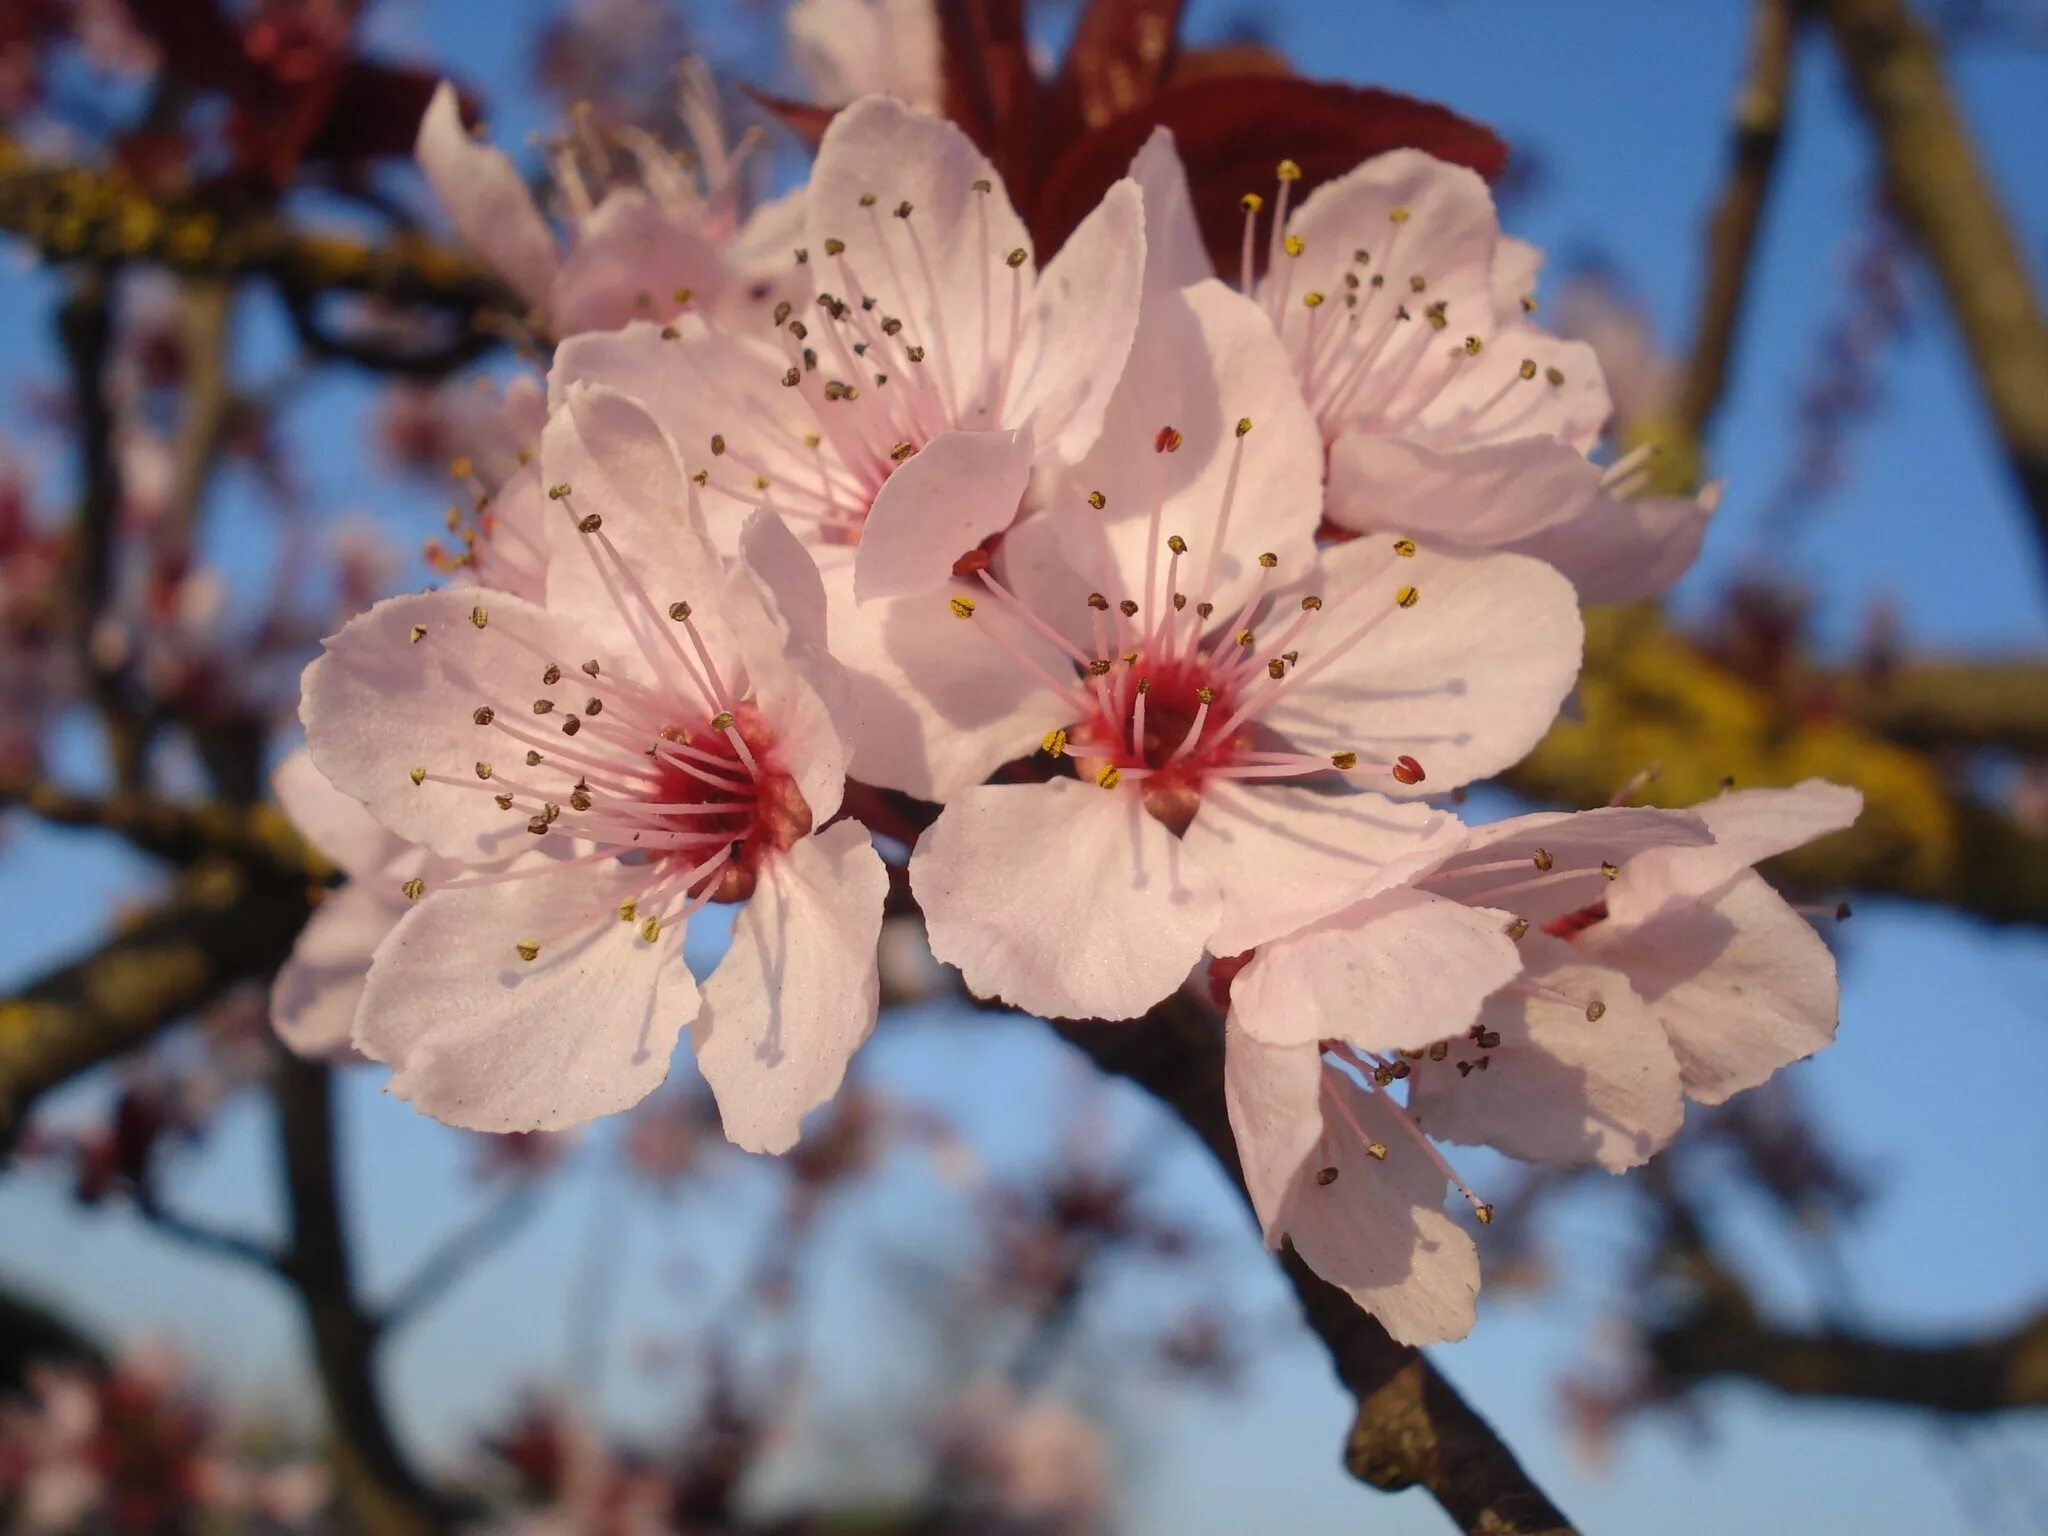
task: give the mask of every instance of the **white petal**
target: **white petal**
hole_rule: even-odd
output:
[[[781,1153],[797,1142],[804,1114],[834,1096],[852,1055],[874,1027],[879,994],[876,953],[888,875],[863,826],[845,820],[763,862],[756,890],[736,923],[731,948],[703,989],[703,1009],[692,1029],[698,1065],[714,1091],[728,1139],[751,1152]]]
[[[457,92],[445,81],[439,85],[422,121],[415,148],[418,161],[463,241],[489,261],[528,302],[541,307],[548,303],[556,268],[556,245],[519,173],[502,153],[476,141],[462,124]]]
[[[1214,780],[1204,789],[1199,810],[1183,838],[1185,851],[1219,881],[1224,916],[1208,942],[1212,953],[1229,957],[1286,935],[1387,888],[1414,879],[1462,845],[1466,831],[1455,818],[1413,802],[1398,803],[1373,794],[1327,793],[1291,786],[1251,788]]]
[[[1174,991],[1201,958],[1204,941],[1221,913],[1214,880],[1184,854],[1177,839],[1144,811],[1137,792],[1062,779],[1043,784],[982,786],[957,795],[923,836],[911,861],[911,883],[924,910],[933,955],[959,968],[971,989],[1042,1017],[1133,1018]]]
[[[390,1090],[446,1124],[493,1132],[559,1129],[629,1108],[665,1080],[679,1029],[697,1013],[698,992],[681,957],[682,926],[673,923],[652,943],[616,909],[650,883],[650,872],[605,862],[472,888],[430,890],[379,946],[357,1018],[354,1042],[365,1054],[394,1067]],[[524,961],[517,945],[542,940],[537,959]]]
[[[406,909],[396,890],[381,893],[369,881],[351,881],[328,895],[301,931],[290,958],[280,970],[271,992],[271,1017],[281,1039],[294,1053],[315,1060],[346,1054],[358,1005],[375,949]]]
[[[1501,912],[1463,905],[1407,887],[1379,894],[1288,938],[1264,945],[1231,984],[1232,1011],[1246,1032],[1271,1044],[1310,1044],[1340,1038],[1368,1051],[1421,1048],[1471,1025],[1487,997],[1520,973],[1521,959]]]
[[[1215,276],[1193,209],[1191,193],[1171,130],[1163,126],[1155,127],[1132,162],[1129,175],[1144,195],[1147,291],[1180,288]]]
[[[280,762],[272,777],[273,795],[292,824],[328,862],[352,877],[376,871],[401,845],[374,819],[359,800],[335,788],[313,764],[310,754],[302,747]]]

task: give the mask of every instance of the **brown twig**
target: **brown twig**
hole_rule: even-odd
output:
[[[2029,508],[2044,558],[2048,558],[2048,326],[2005,213],[1976,156],[1968,131],[1942,73],[1937,45],[1904,0],[1812,0],[1814,11],[1828,28],[1873,136],[1893,204],[1930,264],[1959,326],[1992,419]]]
[[[1748,72],[1734,108],[1732,153],[1728,173],[1706,231],[1707,272],[1700,291],[1688,365],[1677,405],[1678,425],[1686,442],[1696,444],[1703,438],[1726,389],[1759,236],[1783,137],[1800,16],[1796,0],[1755,0]]]
[[[37,1097],[72,1077],[141,1045],[173,1021],[188,1016],[243,980],[268,977],[288,952],[309,911],[308,885],[263,875],[224,859],[209,857],[185,872],[166,901],[87,955],[59,967],[0,1002],[0,1148],[12,1140]]]
[[[1425,1488],[1461,1530],[1477,1536],[1562,1536],[1574,1529],[1517,1462],[1511,1450],[1418,1351],[1396,1343],[1341,1291],[1318,1278],[1291,1250],[1281,1261],[1309,1322],[1323,1342],[1340,1379],[1358,1403],[1344,1462],[1354,1476],[1385,1492]],[[1113,1024],[1059,1022],[1053,1027],[1103,1070],[1136,1082],[1180,1116],[1242,1189],[1242,1176],[1224,1104],[1222,1030],[1213,1016],[1185,996],[1176,996],[1139,1021]]]
[[[272,1083],[291,1216],[285,1271],[302,1303],[334,1443],[333,1452],[341,1488],[356,1529],[374,1536],[431,1536],[454,1529],[454,1512],[412,1466],[390,1422],[375,1374],[379,1323],[357,1300],[344,1228],[343,1201],[338,1168],[333,1075],[325,1065],[283,1056]]]
[[[16,805],[55,825],[114,831],[137,850],[177,863],[189,864],[213,855],[228,856],[280,876],[320,881],[334,872],[303,840],[277,807],[214,801],[181,803],[138,792],[96,796],[78,793],[33,776],[0,772],[0,811]]]

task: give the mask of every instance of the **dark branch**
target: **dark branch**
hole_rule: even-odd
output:
[[[0,810],[16,805],[55,825],[100,829],[118,834],[138,850],[177,863],[188,864],[212,855],[225,855],[288,878],[319,879],[332,873],[275,807],[213,801],[185,804],[135,792],[102,797],[80,794],[33,777],[0,773]]]
[[[1892,202],[1938,279],[1964,340],[1994,424],[2028,505],[2043,556],[2048,559],[2048,326],[2005,212],[1976,155],[1964,120],[1944,79],[1936,43],[1904,0],[1812,0],[1834,40],[1858,103],[1869,123]]]
[[[1281,1261],[1311,1326],[1322,1340],[1340,1379],[1358,1404],[1344,1459],[1352,1475],[1385,1492],[1424,1487],[1462,1530],[1477,1536],[1561,1536],[1573,1529],[1487,1424],[1417,1350],[1396,1343],[1341,1291],[1318,1278],[1290,1250]],[[1160,1004],[1144,1020],[1114,1024],[1057,1022],[1054,1028],[1106,1072],[1131,1079],[1180,1115],[1242,1189],[1242,1177],[1223,1095],[1223,1045],[1220,1024],[1199,1005],[1181,995]]]

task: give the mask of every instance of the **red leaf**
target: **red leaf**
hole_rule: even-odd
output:
[[[1266,75],[1244,75],[1171,84],[1143,105],[1073,143],[1052,167],[1031,210],[1030,224],[1040,252],[1054,251],[1127,168],[1154,126],[1172,129],[1188,173],[1198,219],[1218,268],[1233,270],[1244,218],[1238,201],[1248,190],[1271,195],[1278,161],[1291,158],[1304,170],[1296,197],[1379,153],[1402,147],[1419,148],[1492,178],[1506,165],[1507,147],[1491,130],[1439,105],[1382,90]]]
[[[327,116],[305,146],[304,157],[309,160],[357,161],[412,154],[420,122],[439,82],[440,75],[412,68],[388,66],[357,58],[344,65],[334,89]],[[465,94],[464,107],[472,105]]]

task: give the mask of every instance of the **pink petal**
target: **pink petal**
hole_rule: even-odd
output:
[[[1010,426],[1032,425],[1039,442],[1064,461],[1073,461],[1095,441],[1131,350],[1144,284],[1146,234],[1142,194],[1127,178],[1114,184],[1041,272],[1030,298],[1030,315],[1003,419]]]
[[[578,627],[515,597],[466,589],[389,598],[349,622],[308,667],[302,679],[301,711],[313,763],[339,791],[359,799],[378,822],[395,834],[447,858],[500,859],[520,850],[522,835],[474,772],[477,761],[513,760],[517,749],[502,734],[477,724],[472,713],[481,706],[537,693],[543,656],[571,664],[592,654],[593,644]],[[414,769],[459,782],[412,781]],[[487,627],[472,622],[480,610]]]
[[[1449,858],[1423,882],[1426,888],[1461,901],[1506,906],[1537,928],[1612,898],[1618,886],[1605,875],[1604,864],[1625,872],[1652,849],[1704,846],[1710,839],[1704,823],[1693,812],[1610,806],[1586,812],[1543,812],[1513,818],[1472,829],[1466,851]]]
[[[998,623],[989,594],[976,583],[957,581],[927,595],[854,604],[849,571],[828,575],[834,652],[846,665],[847,726],[853,754],[851,775],[863,782],[891,788],[925,799],[944,799],[978,784],[1002,763],[1034,750],[1045,732],[1067,717],[1067,708],[1027,667],[990,637],[986,626]],[[1014,627],[1003,633],[1060,677],[1069,665],[1048,646]],[[986,605],[977,618],[962,622],[949,607],[954,596]]]
[[[556,245],[520,174],[502,153],[476,141],[462,124],[458,97],[452,85],[441,83],[421,121],[416,147],[418,162],[463,241],[490,262],[529,303],[543,308],[548,304],[556,270]]]
[[[353,880],[329,894],[313,914],[295,942],[292,955],[278,973],[271,992],[271,1017],[281,1039],[294,1053],[314,1060],[344,1055],[349,1049],[353,1022],[375,949],[407,909],[395,886],[380,891],[372,881]]]
[[[807,245],[818,285],[851,302],[873,295],[880,312],[903,320],[903,341],[927,346],[926,371],[962,412],[952,425],[979,428],[1019,424],[991,419],[972,408],[986,401],[988,378],[998,370],[1001,347],[1008,333],[1011,272],[1002,266],[1006,253],[1019,248],[1027,253],[1013,280],[1032,281],[1031,241],[994,168],[957,127],[942,119],[924,116],[887,97],[871,96],[855,102],[836,117],[820,143],[808,190]],[[827,241],[844,242],[843,259],[826,253]],[[895,218],[893,210],[906,201],[913,210],[908,218]],[[991,185],[988,193],[973,190],[979,180]]]
[[[1271,1045],[1245,1031],[1233,1010],[1225,1029],[1225,1102],[1247,1188],[1268,1246],[1277,1250],[1285,1238],[1291,1200],[1322,1135],[1322,1108],[1319,1098],[1323,1059],[1315,1044]]]
[[[1583,453],[1595,446],[1612,408],[1598,358],[1587,344],[1556,338],[1532,325],[1506,328],[1484,341],[1483,350],[1474,357],[1462,348],[1453,349],[1455,358],[1441,385],[1421,407],[1407,433],[1446,447],[1460,447],[1536,435],[1556,439]]]
[[[612,330],[633,321],[664,318],[677,309],[676,292],[689,289],[691,306],[701,311],[716,307],[730,281],[721,252],[678,214],[662,208],[645,192],[633,187],[609,191],[578,227],[572,249],[564,259],[554,283],[551,317],[559,334]]]
[[[1504,324],[1518,322],[1526,311],[1525,300],[1533,300],[1545,256],[1541,248],[1515,237],[1502,235],[1496,244],[1493,261],[1493,293],[1497,319]]]
[[[1769,1078],[1777,1069],[1813,1054],[1833,1040],[1839,1008],[1834,958],[1810,925],[1757,875],[1740,873],[1705,906],[1672,906],[1638,928],[1595,926],[1579,942],[1590,957],[1626,973],[1676,1052],[1687,1096],[1714,1105]]]
[[[1707,897],[1754,864],[1850,826],[1861,812],[1862,795],[1853,789],[1813,778],[1789,789],[1758,789],[1729,792],[1693,808],[1713,836],[1711,845],[1665,850],[1633,862],[1609,899],[1610,912],[1617,924],[1643,921],[1668,904]]]
[[[763,863],[757,888],[736,923],[731,948],[703,988],[703,1009],[692,1029],[698,1065],[714,1091],[728,1139],[750,1152],[782,1153],[798,1142],[803,1116],[836,1093],[852,1055],[874,1027],[879,995],[876,951],[888,881],[886,869],[860,824],[844,820]]]
[[[1461,555],[1429,549],[1407,559],[1394,554],[1392,540],[1374,537],[1324,551],[1317,588],[1326,606],[1301,648],[1303,675],[1319,661],[1315,643],[1332,644],[1380,611],[1386,617],[1324,670],[1293,684],[1260,718],[1308,751],[1356,750],[1382,762],[1407,753],[1419,759],[1428,777],[1415,793],[1440,793],[1518,762],[1548,730],[1577,675],[1583,634],[1576,595],[1564,577],[1534,561],[1508,554]],[[1396,610],[1395,594],[1409,584],[1420,594],[1412,608]],[[1388,793],[1404,792],[1388,778]]]
[[[1326,1112],[1322,1140],[1311,1154],[1290,1207],[1287,1231],[1298,1253],[1318,1275],[1342,1288],[1399,1342],[1418,1345],[1464,1337],[1474,1322],[1480,1278],[1476,1246],[1463,1228],[1442,1209],[1447,1182],[1441,1170],[1400,1122],[1382,1096],[1327,1077],[1323,1093],[1347,1107],[1350,1119]],[[1317,1174],[1332,1167],[1337,1175],[1327,1184],[1318,1183]],[[1369,1155],[1370,1144],[1386,1148],[1384,1160]]]
[[[1068,565],[1113,598],[1128,595],[1148,617],[1168,601],[1166,539],[1177,534],[1190,546],[1176,582],[1181,590],[1226,612],[1248,595],[1263,553],[1278,555],[1284,574],[1306,570],[1321,512],[1322,438],[1295,385],[1293,367],[1258,307],[1212,279],[1188,288],[1148,294],[1131,356],[1093,449],[1059,482],[1050,505]],[[1158,452],[1157,437],[1169,425],[1182,435],[1177,452]],[[1253,425],[1242,439],[1235,429],[1243,418]],[[1098,511],[1089,498],[1098,491],[1106,502]],[[1236,462],[1235,493],[1225,500]]]
[[[827,643],[828,628],[826,591],[813,555],[772,509],[762,507],[749,516],[741,531],[740,553],[745,566],[761,584],[791,641],[822,649]]]
[[[932,954],[960,969],[970,989],[1043,1017],[1120,1019],[1134,1017],[1175,990],[1201,958],[1204,941],[1221,914],[1215,883],[1183,851],[1169,831],[1145,813],[1137,793],[1061,778],[1044,784],[982,786],[957,794],[920,840],[910,865],[912,884],[925,913]]]
[[[1231,983],[1232,1012],[1246,1033],[1273,1045],[1303,1045],[1336,1038],[1370,1051],[1420,1048],[1470,1026],[1488,996],[1519,974],[1522,962],[1516,944],[1505,934],[1506,913],[1463,905],[1406,886],[1380,893],[1294,935],[1263,946]]]
[[[651,943],[616,911],[650,882],[648,870],[603,863],[470,888],[430,890],[379,946],[357,1018],[354,1041],[363,1053],[394,1068],[389,1090],[448,1125],[493,1132],[556,1130],[629,1108],[665,1080],[678,1032],[698,1011],[698,992],[681,957],[682,926],[672,923]],[[523,961],[515,946],[542,939],[536,960]]]
[[[1396,803],[1373,793],[1332,794],[1291,786],[1248,788],[1217,780],[1205,787],[1198,812],[1182,839],[1186,852],[1218,881],[1223,899],[1223,916],[1207,945],[1213,954],[1236,955],[1290,934],[1389,887],[1416,878],[1463,844],[1466,830],[1453,817],[1416,803]]]
[[[862,603],[884,598],[936,595],[951,579],[956,561],[1011,525],[1029,481],[1033,452],[1032,432],[1026,430],[943,431],[894,471],[877,494],[862,528],[855,560],[855,596]]]
[[[1499,1033],[1499,1045],[1482,1048],[1467,1037],[1452,1038],[1448,1060],[1413,1062],[1408,1110],[1436,1139],[1487,1145],[1526,1161],[1595,1165],[1617,1172],[1644,1163],[1674,1137],[1684,1117],[1678,1063],[1660,1025],[1617,968],[1537,931],[1521,941],[1530,980],[1570,999],[1599,1000],[1604,1010],[1598,1021],[1588,1021],[1583,1006],[1509,990],[1495,995],[1478,1015],[1477,1028]],[[1475,1065],[1483,1056],[1487,1067],[1459,1073],[1459,1063]]]
[[[303,748],[292,753],[279,764],[272,777],[272,792],[289,821],[325,859],[354,878],[378,870],[401,845],[379,824],[357,799],[333,787],[314,765],[309,753]]]
[[[1170,128],[1156,126],[1132,162],[1129,174],[1142,191],[1145,218],[1146,282],[1148,290],[1181,288],[1215,276],[1194,212],[1187,177]]]

